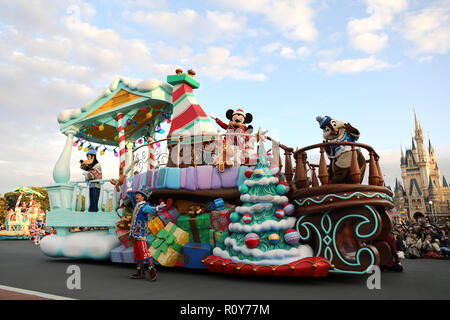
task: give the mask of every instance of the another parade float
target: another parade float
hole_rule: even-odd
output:
[[[10,240],[14,239],[18,240],[31,238],[35,232],[39,232],[36,228],[36,224],[39,220],[40,227],[39,233],[43,228],[43,223],[45,220],[45,212],[40,209],[40,203],[35,201],[35,197],[42,199],[43,195],[29,187],[19,187],[14,190],[14,192],[20,192],[14,209],[7,213],[5,219],[5,230],[0,231],[0,240]],[[21,201],[25,196],[29,196],[29,203],[27,208],[25,201]],[[20,206],[21,202],[23,206]]]
[[[266,135],[260,128],[256,134],[242,124],[252,122],[241,109],[227,113],[230,125],[224,134],[215,129],[192,92],[200,86],[191,69],[187,75],[177,68],[176,74],[167,76],[167,83],[149,78],[140,82],[119,77],[99,98],[79,109],[64,111],[58,118],[62,132],[67,136],[66,145],[56,164],[53,174],[56,184],[47,187],[51,209],[47,215],[46,225],[55,228],[58,233],[43,238],[40,248],[47,256],[95,259],[126,263],[134,263],[132,243],[128,236],[132,210],[126,191],[136,191],[145,186],[152,190],[149,202],[155,205],[164,202],[166,208],[149,222],[147,240],[150,252],[159,264],[169,267],[203,268],[214,272],[281,276],[326,276],[328,272],[351,273],[366,273],[372,266],[384,264],[392,258],[390,248],[384,240],[392,228],[386,210],[392,207],[392,192],[384,186],[378,155],[372,147],[336,137],[346,137],[350,127],[346,124],[335,130],[336,139],[297,150],[286,146]],[[120,175],[118,180],[98,180],[100,191],[97,212],[88,212],[89,196],[87,181],[70,182],[70,163],[72,146],[98,149],[101,155],[109,147],[120,156]],[[307,150],[320,149],[320,164],[308,163]],[[155,132],[163,132],[160,125],[165,122],[171,124],[167,138],[156,140]],[[325,136],[326,127],[339,122],[326,117],[318,120]],[[361,184],[367,162],[369,166],[368,185]],[[103,229],[75,232],[68,231],[73,227]],[[366,160],[358,148],[366,149],[370,154]],[[215,116],[211,116],[222,128],[226,127]],[[336,172],[336,163],[347,171]],[[331,163],[327,164],[324,151],[330,156]],[[335,145],[342,147],[338,158]]]

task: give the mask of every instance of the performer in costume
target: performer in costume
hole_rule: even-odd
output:
[[[163,209],[166,204],[162,203],[156,207],[152,206],[147,202],[152,192],[150,188],[144,186],[137,191],[133,193],[131,189],[128,189],[128,197],[132,202],[134,208],[130,225],[130,231],[129,235],[132,240],[133,238],[134,259],[137,264],[137,272],[129,277],[133,279],[140,279],[146,277],[146,268],[148,272],[149,279],[153,281],[157,279],[157,273],[154,265],[152,256],[147,247],[147,237],[146,237],[149,219],[148,215],[157,216],[157,212]]]
[[[100,193],[100,183],[96,182],[90,182],[90,180],[102,180],[102,170],[99,162],[98,162],[95,149],[91,148],[87,153],[87,160],[80,160],[81,165],[79,167],[87,172],[82,172],[88,182],[89,186],[89,202],[90,200],[89,212],[98,212],[98,201]]]

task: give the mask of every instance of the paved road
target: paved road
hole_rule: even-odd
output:
[[[159,268],[158,280],[152,283],[145,280],[132,280],[127,277],[136,270],[133,265],[83,260],[56,259],[45,256],[30,240],[0,240],[0,285],[42,292],[54,295],[78,299],[147,299],[242,300],[271,300],[340,299],[450,299],[450,260],[404,260],[406,271],[402,273],[381,273],[381,290],[369,290],[366,285],[369,275],[350,275],[330,274],[325,278],[280,278],[258,277],[210,273],[206,270],[198,270],[182,268]],[[81,289],[68,290],[67,279],[70,275],[65,272],[70,265],[78,265],[81,270]]]

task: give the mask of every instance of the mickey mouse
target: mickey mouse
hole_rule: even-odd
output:
[[[228,125],[222,121],[214,114],[210,112],[210,117],[215,120],[218,125],[222,128],[225,129],[227,134],[236,134],[240,133],[247,134],[251,134],[253,131],[253,127],[250,125],[246,125],[252,122],[253,118],[252,113],[245,113],[243,109],[240,108],[235,111],[231,109],[227,110],[226,117],[229,121]],[[249,136],[243,136],[235,135],[234,137],[226,139],[226,143],[231,145],[233,149],[233,154],[235,155],[235,164],[241,164],[239,160],[238,161],[236,157],[239,157],[239,153],[243,151],[246,164],[249,160],[249,145],[248,147]],[[231,139],[232,143],[229,143]]]

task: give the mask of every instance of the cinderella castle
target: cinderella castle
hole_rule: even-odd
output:
[[[447,179],[441,175],[435,156],[435,152],[429,138],[427,151],[424,140],[423,132],[416,114],[414,110],[415,124],[415,134],[412,140],[411,149],[401,150],[401,161],[402,183],[396,179],[394,195],[394,201],[398,211],[404,211],[409,219],[413,218],[417,219],[428,216],[433,221],[437,222],[437,217],[445,214],[446,217],[450,210],[450,189]]]

